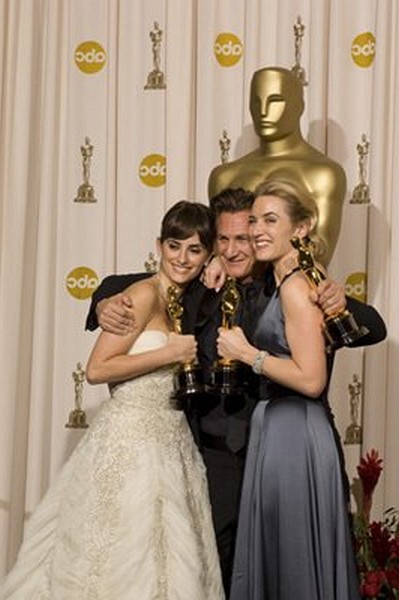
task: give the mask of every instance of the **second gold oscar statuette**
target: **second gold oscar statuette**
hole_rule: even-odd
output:
[[[223,396],[241,396],[243,393],[242,383],[245,379],[242,373],[243,367],[240,363],[224,358],[219,358],[212,367],[211,372],[211,381],[206,387],[207,392],[211,394]],[[227,329],[232,329],[236,323],[236,318],[241,300],[240,294],[237,288],[235,280],[228,276],[223,290],[221,302],[222,326]]]

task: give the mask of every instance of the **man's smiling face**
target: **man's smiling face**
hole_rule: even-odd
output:
[[[252,270],[255,262],[255,257],[249,236],[249,210],[245,210],[235,213],[223,212],[216,218],[216,228],[217,232],[216,241],[216,246],[217,252],[223,260],[228,275],[245,283],[247,280],[251,279]]]

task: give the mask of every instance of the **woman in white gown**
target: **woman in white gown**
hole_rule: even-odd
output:
[[[196,344],[194,336],[174,334],[167,314],[166,295],[168,286],[175,285],[182,292],[187,284],[199,274],[212,248],[213,230],[208,208],[201,204],[182,201],[173,206],[164,216],[159,243],[161,262],[158,274],[130,287],[128,291],[135,308],[136,330],[124,336],[103,332],[99,335],[86,368],[87,380],[92,383],[110,383],[111,397],[102,406],[94,421],[29,521],[16,565],[6,579],[0,591],[0,600],[222,600],[224,596],[212,523],[204,465],[194,442],[184,414],[172,401],[174,367],[179,362],[188,362],[195,358]]]

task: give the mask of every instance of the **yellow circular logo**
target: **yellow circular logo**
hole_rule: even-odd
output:
[[[357,272],[349,275],[346,280],[345,285],[345,291],[347,295],[353,298],[362,302],[367,302],[367,274],[363,272]]]
[[[68,274],[65,282],[68,292],[75,298],[81,300],[89,298],[98,286],[99,282],[97,274],[90,267],[81,266],[74,269]]]
[[[83,72],[87,74],[93,74],[98,72],[105,66],[106,60],[106,53],[102,46],[97,41],[86,41],[79,44],[76,49],[74,57],[77,67]]]
[[[143,158],[139,168],[139,176],[143,184],[144,184],[150,187],[159,187],[165,184],[166,180],[166,160],[165,156],[158,154],[150,154]]]
[[[366,68],[370,66],[373,62],[375,55],[375,50],[376,40],[374,35],[370,32],[364,32],[355,37],[352,43],[351,52],[352,57],[355,63],[362,68]]]
[[[220,33],[217,37],[214,44],[214,52],[217,60],[221,66],[226,67],[234,66],[241,59],[243,52],[243,45],[240,39],[234,33]]]

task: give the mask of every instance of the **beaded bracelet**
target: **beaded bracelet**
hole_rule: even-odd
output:
[[[262,368],[265,357],[268,356],[268,352],[262,350],[257,353],[255,357],[254,361],[252,365],[252,370],[253,370],[255,374],[260,375],[262,374]]]

